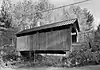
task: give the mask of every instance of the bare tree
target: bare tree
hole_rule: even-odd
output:
[[[86,31],[91,29],[92,27],[92,26],[94,19],[93,15],[90,13],[91,12],[86,9],[87,8],[82,9],[78,6],[72,6],[70,7],[73,12],[76,16],[78,18],[81,29],[81,31]]]

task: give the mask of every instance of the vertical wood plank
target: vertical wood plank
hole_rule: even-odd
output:
[[[62,38],[62,48],[64,51],[65,46],[64,48],[64,31],[66,30],[62,30],[61,36]]]
[[[37,41],[37,35],[35,33],[34,42],[35,42],[34,49],[35,49]]]
[[[38,32],[35,34],[37,35],[36,40],[37,38],[36,42],[36,46],[35,51],[38,47],[38,40],[39,42],[38,37]]]

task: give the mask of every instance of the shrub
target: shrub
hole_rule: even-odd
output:
[[[19,57],[20,59],[21,57],[20,56],[13,54],[6,54],[8,55],[3,55],[2,57],[4,62],[9,61],[17,61]]]
[[[100,51],[92,52],[91,49],[81,48],[83,49],[79,50],[72,51],[67,59],[67,64],[69,60],[70,62],[69,61],[70,65],[71,66],[78,66],[90,64],[99,64],[100,62]]]

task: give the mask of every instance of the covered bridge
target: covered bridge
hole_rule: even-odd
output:
[[[17,39],[17,51],[24,52],[35,51],[36,53],[40,52],[44,53],[43,52],[47,53],[46,52],[50,53],[50,52],[54,53],[53,52],[59,53],[60,52],[71,51],[72,43],[76,43],[77,41],[77,33],[80,31],[78,21],[77,19],[70,19],[72,20],[67,20],[53,23],[37,27],[32,28],[30,29],[24,30],[20,32],[16,33]]]

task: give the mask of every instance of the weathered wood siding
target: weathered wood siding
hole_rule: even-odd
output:
[[[25,50],[23,51],[28,50],[70,50],[71,44],[71,30],[69,29],[64,29],[55,31],[51,30],[50,32],[43,32],[41,33],[37,32],[36,34],[20,37],[18,37],[17,43],[17,47],[20,51]]]
[[[17,40],[17,50],[20,51],[25,51],[30,50],[30,48],[28,42],[28,37],[26,36],[21,36],[23,37],[18,37]]]

